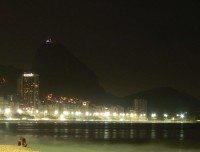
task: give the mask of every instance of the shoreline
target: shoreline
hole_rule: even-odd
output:
[[[164,123],[162,124],[167,123],[177,124],[180,123],[200,123],[200,121],[169,121],[155,120],[149,121],[151,120],[137,121],[69,121],[53,120],[0,120],[0,123],[6,123],[4,122],[8,123],[6,122],[13,123],[137,123],[135,124],[140,123]]]
[[[0,145],[0,152],[41,152],[37,150],[34,150],[28,147],[24,147],[15,145]]]

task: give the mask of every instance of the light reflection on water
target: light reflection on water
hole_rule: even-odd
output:
[[[163,138],[166,139],[168,138],[168,131],[169,130],[165,129],[163,131]]]
[[[105,149],[99,145],[103,144],[106,148],[112,147],[109,151],[119,151],[119,148],[116,149],[116,145],[120,145],[126,149],[126,151],[133,151],[134,147],[137,147],[138,152],[145,151],[145,149],[148,151],[158,151],[158,150],[150,146],[154,145],[160,145],[163,152],[167,149],[171,151],[178,151],[184,152],[188,150],[192,152],[200,149],[198,142],[200,139],[200,124],[162,124],[140,123],[142,124],[134,123],[100,123],[96,122],[90,123],[86,122],[74,123],[42,123],[38,122],[28,123],[9,123],[1,122],[0,125],[0,144],[15,144],[19,136],[23,136],[27,138],[28,141],[32,147],[42,149],[46,152],[45,147],[49,152],[56,147],[60,149],[62,147],[66,150],[65,148],[71,148],[71,151],[75,151],[79,147],[73,148],[76,144],[81,147],[88,145],[91,149],[95,148],[91,145],[97,145],[98,149],[97,152]],[[88,152],[87,147],[84,151]],[[47,148],[51,146],[51,150]],[[149,149],[149,146],[153,149]]]

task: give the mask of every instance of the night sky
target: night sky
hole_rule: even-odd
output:
[[[184,92],[191,94],[200,99],[200,74],[199,70],[200,64],[200,2],[192,0],[184,1],[144,1],[132,2],[133,0],[62,0],[47,1],[49,0],[0,0],[0,64],[5,65],[12,65],[16,67],[30,69],[35,52],[42,42],[49,38],[61,43],[68,48],[68,50],[95,72],[99,79],[101,85],[109,92],[117,96],[123,96],[156,87],[160,87],[169,86]]]

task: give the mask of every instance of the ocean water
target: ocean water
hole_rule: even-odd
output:
[[[33,122],[25,121],[21,122],[19,121],[12,122],[2,121],[0,124],[0,144],[17,144],[18,138],[21,136],[25,137],[27,141],[29,147],[36,150],[40,150],[42,152],[57,152],[55,151],[64,152],[124,152],[185,152],[195,152],[200,151],[200,123],[127,123],[119,122],[121,123],[99,122]]]

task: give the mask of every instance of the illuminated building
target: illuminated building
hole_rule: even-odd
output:
[[[81,111],[86,112],[89,110],[89,103],[91,102],[87,101],[82,101],[81,103],[82,105],[80,107]]]
[[[147,112],[147,101],[143,99],[137,98],[138,99],[134,99],[134,109],[137,115],[139,115],[146,116]]]
[[[28,107],[36,108],[38,106],[39,100],[39,75],[37,74],[29,73],[25,73],[18,79],[17,90],[18,94],[23,101],[24,105]]]

